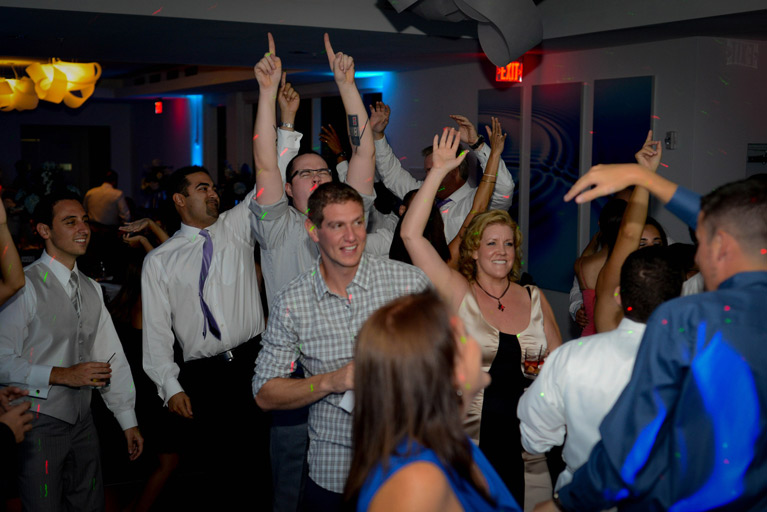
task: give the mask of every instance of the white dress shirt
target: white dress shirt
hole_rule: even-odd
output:
[[[114,226],[124,222],[130,222],[130,212],[123,191],[115,188],[109,183],[105,182],[101,186],[93,188],[87,191],[83,200],[83,205],[90,219],[101,224]]]
[[[536,379],[521,397],[518,407],[523,448],[530,453],[544,453],[554,446],[562,444],[566,433],[567,437],[563,450],[563,458],[567,467],[558,477],[555,490],[571,482],[573,473],[587,461],[592,449],[601,439],[599,425],[613,406],[630,379],[638,350],[646,325],[624,318],[615,330],[567,342],[550,354]]]
[[[57,324],[55,314],[50,318],[40,318],[38,311],[41,305],[34,287],[29,283],[0,308],[0,382],[5,385],[13,385],[29,390],[28,398],[33,404],[32,411],[45,412],[46,404],[53,387],[50,383],[50,375],[54,366],[61,366],[61,361],[72,359],[73,354],[78,354],[77,362],[106,361],[112,358],[110,362],[112,373],[110,387],[100,388],[102,396],[123,430],[136,426],[137,422],[134,411],[135,393],[131,372],[121,344],[103,300],[102,291],[98,284],[88,278],[80,277],[79,288],[92,287],[98,299],[98,304],[83,304],[81,308],[94,308],[99,311],[94,345],[91,350],[85,352],[78,350],[77,325],[64,325],[61,313]],[[43,251],[41,257],[25,269],[25,274],[45,272],[41,276],[47,286],[61,286],[70,297],[72,291],[69,282],[72,272],[77,272],[77,266],[71,271],[60,262]],[[52,330],[61,335],[62,331],[66,332],[68,343],[53,343]],[[69,303],[54,307],[71,307]],[[39,403],[43,406],[42,410],[35,405]]]
[[[216,339],[209,330],[206,337],[202,336],[204,320],[199,298],[199,284],[204,238],[199,235],[200,230],[184,224],[173,236],[146,256],[142,272],[143,340],[143,363],[145,371],[158,387],[159,396],[165,401],[183,390],[178,381],[179,367],[173,360],[174,332],[182,348],[185,361],[213,356],[234,348],[264,331],[263,311],[258,288],[254,259],[255,239],[251,229],[248,205],[253,201],[254,189],[243,201],[228,211],[221,213],[217,221],[207,228],[213,244],[213,251],[208,275],[204,287],[203,296],[221,330],[221,340]]]
[[[394,194],[401,199],[411,190],[420,188],[423,182],[414,178],[408,171],[403,168],[399,160],[394,154],[385,137],[375,141],[376,159],[376,170],[386,187]],[[447,202],[439,208],[445,227],[445,236],[448,243],[455,238],[471,209],[476,189],[470,186],[467,182],[447,198]],[[499,165],[495,187],[487,209],[508,210],[511,205],[514,187],[514,183],[505,164],[501,158]],[[490,153],[490,149],[486,143],[474,152],[483,170],[486,168]]]

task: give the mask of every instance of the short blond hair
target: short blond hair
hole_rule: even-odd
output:
[[[522,234],[517,224],[505,210],[492,210],[475,216],[467,228],[460,246],[458,269],[470,282],[476,280],[477,265],[472,253],[478,250],[485,229],[490,225],[499,224],[509,226],[514,234],[515,260],[507,277],[514,282],[518,281],[521,275],[522,257]]]

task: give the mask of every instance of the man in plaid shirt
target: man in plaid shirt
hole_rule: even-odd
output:
[[[430,285],[427,277],[416,267],[363,253],[366,237],[362,198],[354,189],[341,183],[327,183],[319,186],[309,198],[309,214],[305,226],[311,238],[319,247],[320,256],[312,269],[300,275],[284,288],[275,300],[257,361],[253,385],[256,401],[263,410],[292,409],[312,404],[309,414],[309,476],[304,495],[304,510],[333,510],[339,507],[351,457],[351,414],[340,406],[345,393],[352,389],[354,373],[353,353],[357,332],[372,312],[399,296],[422,291]],[[306,379],[289,379],[298,360],[305,370]]]

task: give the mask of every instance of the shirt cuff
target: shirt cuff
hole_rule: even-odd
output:
[[[289,207],[286,195],[284,191],[281,197],[276,203],[269,205],[264,205],[260,204],[254,199],[250,201],[249,206],[250,211],[257,217],[256,221],[264,221],[273,220],[286,214]]]
[[[303,134],[301,132],[295,131],[285,130],[280,127],[278,130],[278,134],[283,147],[287,147],[296,148],[300,147],[300,142],[302,138]]]
[[[701,196],[694,192],[679,185],[670,201],[665,205],[666,209],[695,230],[697,224],[697,217],[700,210],[700,206]]]
[[[164,400],[164,405],[168,406],[167,405],[170,398],[179,393],[184,391],[177,379],[173,378],[169,378],[163,386]]]
[[[53,367],[48,365],[33,365],[32,364],[27,383],[27,388],[29,391],[29,395],[35,398],[47,399],[48,393],[51,387],[50,382],[50,375]]]
[[[138,424],[136,416],[135,411],[131,409],[132,410],[123,411],[115,414],[115,417],[119,424],[122,430],[124,431],[130,428],[138,426]]]

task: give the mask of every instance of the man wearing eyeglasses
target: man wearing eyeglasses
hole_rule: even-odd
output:
[[[261,248],[261,259],[268,306],[282,288],[294,278],[314,265],[319,254],[317,246],[310,238],[304,227],[308,212],[308,198],[319,185],[333,180],[327,161],[316,152],[302,153],[292,158],[287,165],[284,185],[277,164],[282,154],[277,152],[280,142],[275,146],[276,109],[274,100],[278,99],[282,107],[296,101],[297,94],[281,73],[281,64],[272,52],[271,56],[277,67],[273,68],[270,61],[263,64],[266,73],[259,75],[258,65],[255,72],[260,88],[259,106],[254,133],[254,157],[257,165],[256,180],[257,195],[250,203],[254,234]],[[366,212],[372,210],[374,199],[373,179],[375,162],[373,153],[363,155],[360,140],[371,135],[367,123],[367,115],[354,81],[353,61],[349,70],[339,71],[339,90],[351,123],[355,120],[358,137],[354,138],[355,126],[350,126],[353,150],[346,182],[361,194]],[[373,254],[388,254],[392,232],[378,232],[368,236],[366,251]],[[270,79],[265,86],[264,78]],[[348,107],[353,102],[354,108]],[[259,130],[259,119],[262,124]]]

